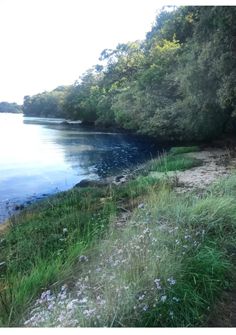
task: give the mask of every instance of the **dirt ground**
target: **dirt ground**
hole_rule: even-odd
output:
[[[176,176],[178,181],[176,191],[180,193],[182,192],[186,192],[194,188],[203,189],[221,177],[226,176],[230,174],[233,168],[236,168],[236,158],[232,157],[231,153],[225,149],[220,149],[208,148],[204,151],[189,153],[185,156],[196,158],[202,161],[203,163],[202,165],[188,170],[182,171],[177,172]]]
[[[205,188],[209,185],[217,180],[218,178],[229,175],[233,169],[236,169],[236,161],[235,154],[226,149],[217,149],[209,148],[203,151],[186,154],[189,156],[202,160],[203,165],[192,169],[177,173],[178,182],[177,183],[176,191],[180,193],[189,191],[192,189],[196,188],[200,190]],[[211,311],[205,327],[236,327],[236,286],[234,289],[224,292],[220,300],[216,303],[215,308]]]

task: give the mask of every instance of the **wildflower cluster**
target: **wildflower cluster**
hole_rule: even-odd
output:
[[[80,277],[70,290],[66,285],[62,286],[59,292],[55,293],[49,291],[43,292],[30,313],[30,317],[24,322],[25,326],[78,326],[106,326],[114,325],[114,320],[119,318],[118,324],[125,325],[126,320],[129,319],[128,324],[138,324],[141,315],[145,315],[155,310],[155,319],[160,320],[164,317],[170,320],[175,320],[175,307],[182,299],[175,294],[175,287],[179,283],[171,267],[171,262],[176,263],[183,257],[184,253],[196,248],[200,245],[204,236],[203,231],[196,231],[185,229],[180,229],[178,225],[171,226],[166,218],[161,216],[157,219],[155,214],[150,212],[147,206],[139,206],[136,215],[129,219],[128,225],[126,224],[124,230],[119,230],[118,236],[111,234],[95,248],[91,256],[79,255],[79,267]],[[170,266],[166,260],[170,260]]]

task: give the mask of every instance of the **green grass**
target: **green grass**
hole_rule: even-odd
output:
[[[109,190],[105,189],[86,188],[79,191],[75,190],[60,194],[36,205],[30,210],[17,217],[11,219],[12,223],[11,229],[4,236],[4,246],[1,251],[0,261],[5,261],[7,266],[5,273],[1,276],[0,307],[0,314],[3,324],[14,322],[21,316],[19,312],[27,306],[35,295],[41,290],[59,279],[62,274],[70,269],[72,265],[83,251],[90,245],[90,243],[99,237],[109,223],[111,217],[115,216],[117,208],[113,201],[107,197]],[[105,199],[104,203],[100,199]]]
[[[122,229],[118,229],[111,223],[105,235],[93,249],[87,251],[89,262],[74,268],[74,278],[81,278],[80,286],[89,287],[83,290],[83,295],[87,300],[87,310],[96,310],[96,314],[88,318],[83,313],[83,307],[76,307],[71,317],[81,326],[90,327],[94,326],[109,327],[113,326],[140,327],[185,327],[200,326],[204,324],[208,313],[224,288],[229,288],[232,281],[234,267],[227,249],[235,241],[236,225],[236,203],[228,193],[218,196],[218,185],[200,199],[195,195],[176,195],[169,186],[162,185],[157,189],[149,184],[149,192],[144,199],[144,208],[136,209],[130,219]],[[58,326],[56,319],[62,315],[68,303],[55,306],[52,319],[48,318],[39,321],[38,326]],[[76,288],[71,287],[71,299],[76,298]],[[97,294],[105,304],[99,305],[96,298]],[[232,186],[235,182],[236,177],[232,177]],[[67,325],[68,317],[62,325]],[[155,285],[157,280],[160,286]],[[40,307],[43,313],[45,308]]]
[[[183,155],[170,156],[168,155],[164,155],[158,159],[155,159],[151,161],[149,165],[149,169],[150,171],[163,172],[176,171],[180,171],[192,168],[193,167],[201,165],[201,161],[195,158],[190,157],[186,157]]]
[[[172,155],[177,155],[187,153],[196,152],[200,151],[200,148],[197,146],[189,146],[187,147],[174,147],[170,149],[169,154]]]
[[[159,181],[153,178],[142,176],[119,187],[111,187],[76,189],[61,193],[35,205],[20,215],[11,219],[11,228],[4,236],[5,244],[1,251],[0,262],[6,262],[8,270],[1,276],[0,297],[0,317],[2,325],[17,324],[21,316],[20,311],[24,311],[38,292],[68,275],[81,254],[101,237],[112,219],[116,216],[120,209],[124,207],[132,208],[135,204],[135,199],[148,192],[150,186],[158,187]]]
[[[197,194],[177,195],[173,192],[171,184],[153,177],[142,175],[122,185],[109,187],[77,189],[61,193],[33,206],[19,216],[11,219],[12,227],[3,237],[5,242],[0,245],[1,251],[0,262],[6,261],[7,266],[0,278],[0,325],[20,326],[23,316],[40,292],[47,290],[51,285],[55,294],[64,281],[71,283],[71,296],[76,293],[73,284],[78,278],[88,278],[89,288],[86,292],[90,309],[97,308],[100,317],[86,318],[79,307],[75,311],[75,320],[82,326],[163,326],[198,326],[203,324],[209,310],[224,289],[230,286],[234,266],[229,255],[235,244],[236,222],[236,176],[221,181],[213,187],[209,188],[200,199]],[[147,170],[164,171],[179,170],[201,163],[194,161],[189,161],[182,155],[163,157],[148,164]],[[122,229],[117,228],[115,219],[120,212],[131,209],[133,213]],[[40,326],[55,326],[57,317],[66,306],[59,306],[53,318],[41,321]],[[86,254],[90,260],[87,264],[78,263],[81,254]],[[98,295],[107,302],[99,307],[95,298]],[[156,288],[155,279],[160,279],[161,291]],[[170,285],[169,278],[174,278],[176,284]],[[166,296],[166,300],[162,302],[162,296]],[[144,205],[138,210],[139,203]]]

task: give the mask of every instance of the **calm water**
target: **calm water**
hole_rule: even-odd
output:
[[[12,114],[0,114],[0,222],[9,215],[13,205],[23,203],[60,191],[68,189],[83,179],[98,179],[112,174],[119,173],[157,154],[159,148],[147,140],[128,135],[85,130],[78,125],[64,125],[60,123],[64,120],[54,119],[30,118]]]

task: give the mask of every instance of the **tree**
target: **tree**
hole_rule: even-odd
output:
[[[22,107],[19,105],[15,103],[4,102],[0,102],[0,113],[22,113]]]
[[[26,116],[55,117],[64,117],[65,115],[63,108],[64,99],[68,93],[69,87],[67,86],[61,86],[50,92],[45,92],[32,96],[24,96],[23,111]]]
[[[163,140],[183,141],[196,140],[208,140],[218,136],[227,130],[236,129],[236,7],[208,6],[186,6],[182,7],[167,7],[159,13],[151,30],[146,36],[145,40],[120,44],[114,49],[104,49],[99,60],[103,63],[96,65],[89,70],[72,86],[67,89],[60,87],[51,92],[45,92],[35,96],[25,98],[24,107],[24,113],[31,115],[56,116],[63,115],[68,118],[77,119],[97,125],[122,127]]]

